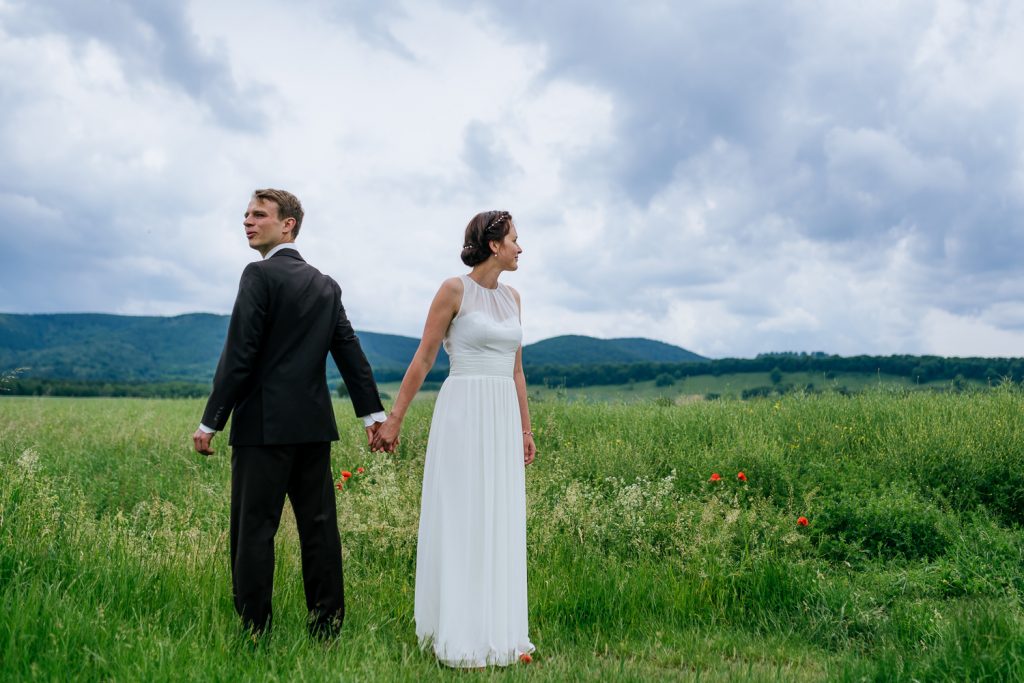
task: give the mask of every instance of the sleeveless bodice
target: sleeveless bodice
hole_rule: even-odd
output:
[[[448,328],[443,344],[450,360],[450,376],[512,376],[515,362],[515,355],[521,345],[522,335],[518,307],[511,289],[502,283],[494,289],[485,288],[466,275],[461,275],[464,292],[460,309]]]

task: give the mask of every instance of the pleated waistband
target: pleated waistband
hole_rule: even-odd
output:
[[[496,359],[490,356],[484,358],[462,357],[457,360],[453,358],[451,364],[449,376],[472,376],[503,377],[511,379],[514,369],[514,355],[511,359],[500,358]]]

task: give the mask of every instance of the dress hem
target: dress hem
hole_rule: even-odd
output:
[[[485,657],[470,657],[458,659],[450,659],[443,655],[432,636],[428,635],[419,635],[419,642],[421,650],[431,650],[438,662],[451,668],[478,668],[491,666],[504,667],[519,663],[521,655],[533,653],[536,649],[534,645],[528,641],[525,646],[518,646],[511,651],[490,649]]]

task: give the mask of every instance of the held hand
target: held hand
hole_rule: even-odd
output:
[[[373,424],[365,428],[367,439],[368,446],[372,452],[374,449],[374,443],[376,435],[381,423],[375,422]]]
[[[390,415],[385,422],[378,425],[378,429],[372,446],[372,450],[393,453],[399,444],[400,440],[401,421]]]
[[[531,434],[524,434],[524,464],[528,466],[534,461],[536,454],[536,447],[534,439]]]
[[[215,433],[208,433],[198,428],[193,435],[194,447],[198,453],[208,456],[214,454],[214,452],[211,447],[211,443]]]

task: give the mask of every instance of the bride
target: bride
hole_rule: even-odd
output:
[[[442,342],[450,359],[450,372],[437,397],[426,450],[416,567],[415,604],[416,633],[424,647],[430,645],[439,661],[452,667],[480,667],[530,661],[527,610],[525,465],[531,464],[537,451],[531,429],[521,351],[520,297],[517,291],[497,281],[502,272],[516,270],[521,250],[512,216],[504,210],[478,213],[467,225],[461,257],[472,272],[445,280],[432,301],[419,348],[406,372],[390,416],[375,435],[374,448],[394,451],[408,406],[432,366]]]

